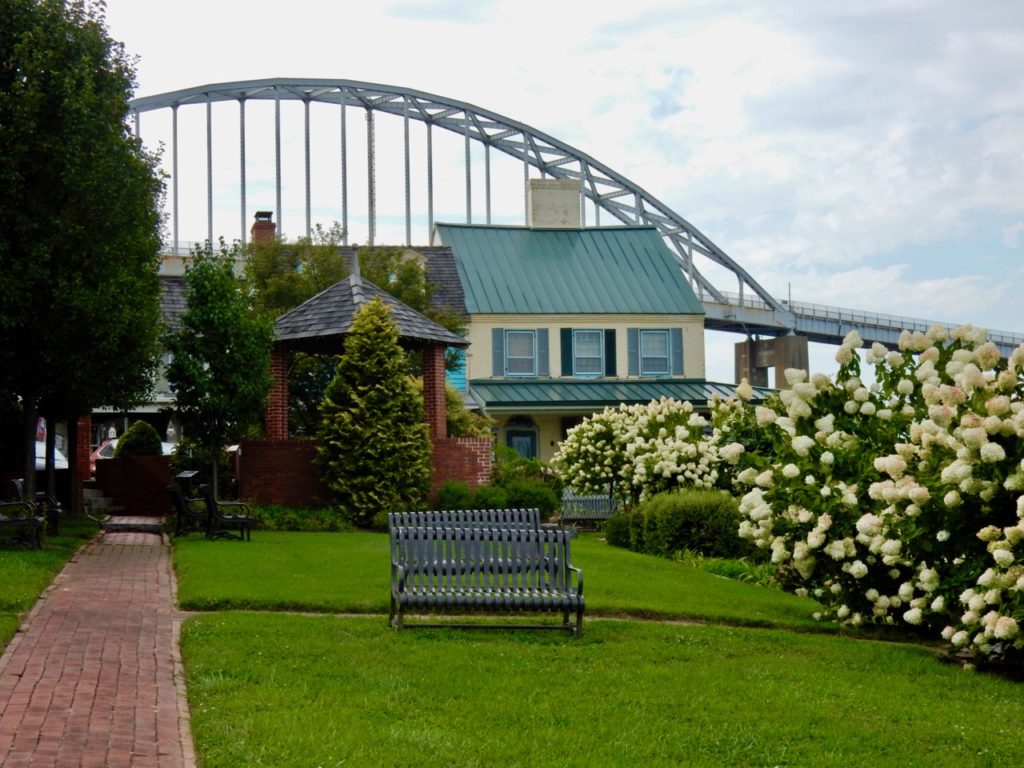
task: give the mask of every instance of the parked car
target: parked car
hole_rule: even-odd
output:
[[[95,474],[96,460],[113,458],[118,441],[117,438],[105,441],[90,454],[90,470],[91,474]],[[162,442],[161,445],[163,455],[168,455],[172,454],[176,447],[177,443]]]
[[[45,441],[35,441],[35,465],[37,470],[41,470],[45,469],[46,463],[46,445]],[[66,469],[69,467],[68,460],[60,449],[55,448],[54,463],[55,470]]]

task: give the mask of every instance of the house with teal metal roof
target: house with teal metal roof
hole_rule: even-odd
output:
[[[462,291],[459,308],[468,317],[468,345],[464,371],[465,391],[498,423],[498,439],[524,455],[550,459],[567,430],[587,415],[621,403],[643,403],[664,396],[688,400],[703,408],[714,395],[732,395],[732,387],[705,382],[703,309],[673,255],[652,226],[583,227],[577,226],[544,226],[543,203],[531,202],[532,226],[435,224],[431,270],[457,276]]]

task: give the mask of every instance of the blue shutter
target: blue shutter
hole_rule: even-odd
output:
[[[604,332],[605,350],[605,375],[614,378],[617,374],[616,345],[616,333],[615,329],[606,329]]]
[[[456,349],[452,357],[455,362],[454,369],[446,372],[446,383],[464,394],[467,390],[466,379],[466,354],[464,349]]]
[[[504,328],[492,328],[492,376],[497,377],[505,377],[505,371]]]
[[[682,328],[674,328],[670,330],[671,353],[671,371],[672,375],[683,375],[683,349]]]
[[[635,328],[629,328],[627,331],[628,372],[628,376],[638,376],[640,372],[639,349],[639,330]]]
[[[570,378],[573,374],[573,329],[569,328],[560,328],[561,354],[561,376]]]
[[[538,376],[546,377],[550,376],[548,328],[536,329],[537,357],[537,363],[536,368]]]

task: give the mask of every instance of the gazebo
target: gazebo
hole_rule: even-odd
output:
[[[445,372],[445,351],[447,347],[468,347],[468,342],[395,298],[361,276],[357,256],[353,253],[351,274],[282,316],[275,323],[275,340],[271,361],[272,386],[269,393],[265,421],[265,440],[244,442],[241,452],[239,471],[243,495],[257,502],[298,505],[311,503],[324,492],[313,466],[316,445],[311,441],[290,439],[288,433],[288,372],[290,356],[295,352],[311,354],[340,354],[356,314],[362,305],[378,298],[389,308],[398,329],[400,343],[404,348],[422,350],[425,416],[431,441],[434,491],[447,479],[456,479],[475,486],[489,482],[492,446],[488,438],[448,438],[446,423]]]

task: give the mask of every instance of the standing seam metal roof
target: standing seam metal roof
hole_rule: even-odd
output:
[[[653,227],[615,227],[563,229],[437,224],[436,229],[442,242],[452,249],[465,296],[466,311],[472,313],[517,314],[703,314],[704,310],[685,279],[676,260]]]
[[[486,409],[507,408],[535,409],[540,407],[555,411],[561,408],[615,406],[622,403],[630,404],[645,403],[664,397],[690,401],[696,405],[705,405],[714,397],[728,398],[735,395],[735,385],[696,380],[662,379],[602,380],[543,379],[518,381],[478,379],[470,381],[470,392]],[[755,388],[753,401],[761,402],[775,391],[767,388]]]

